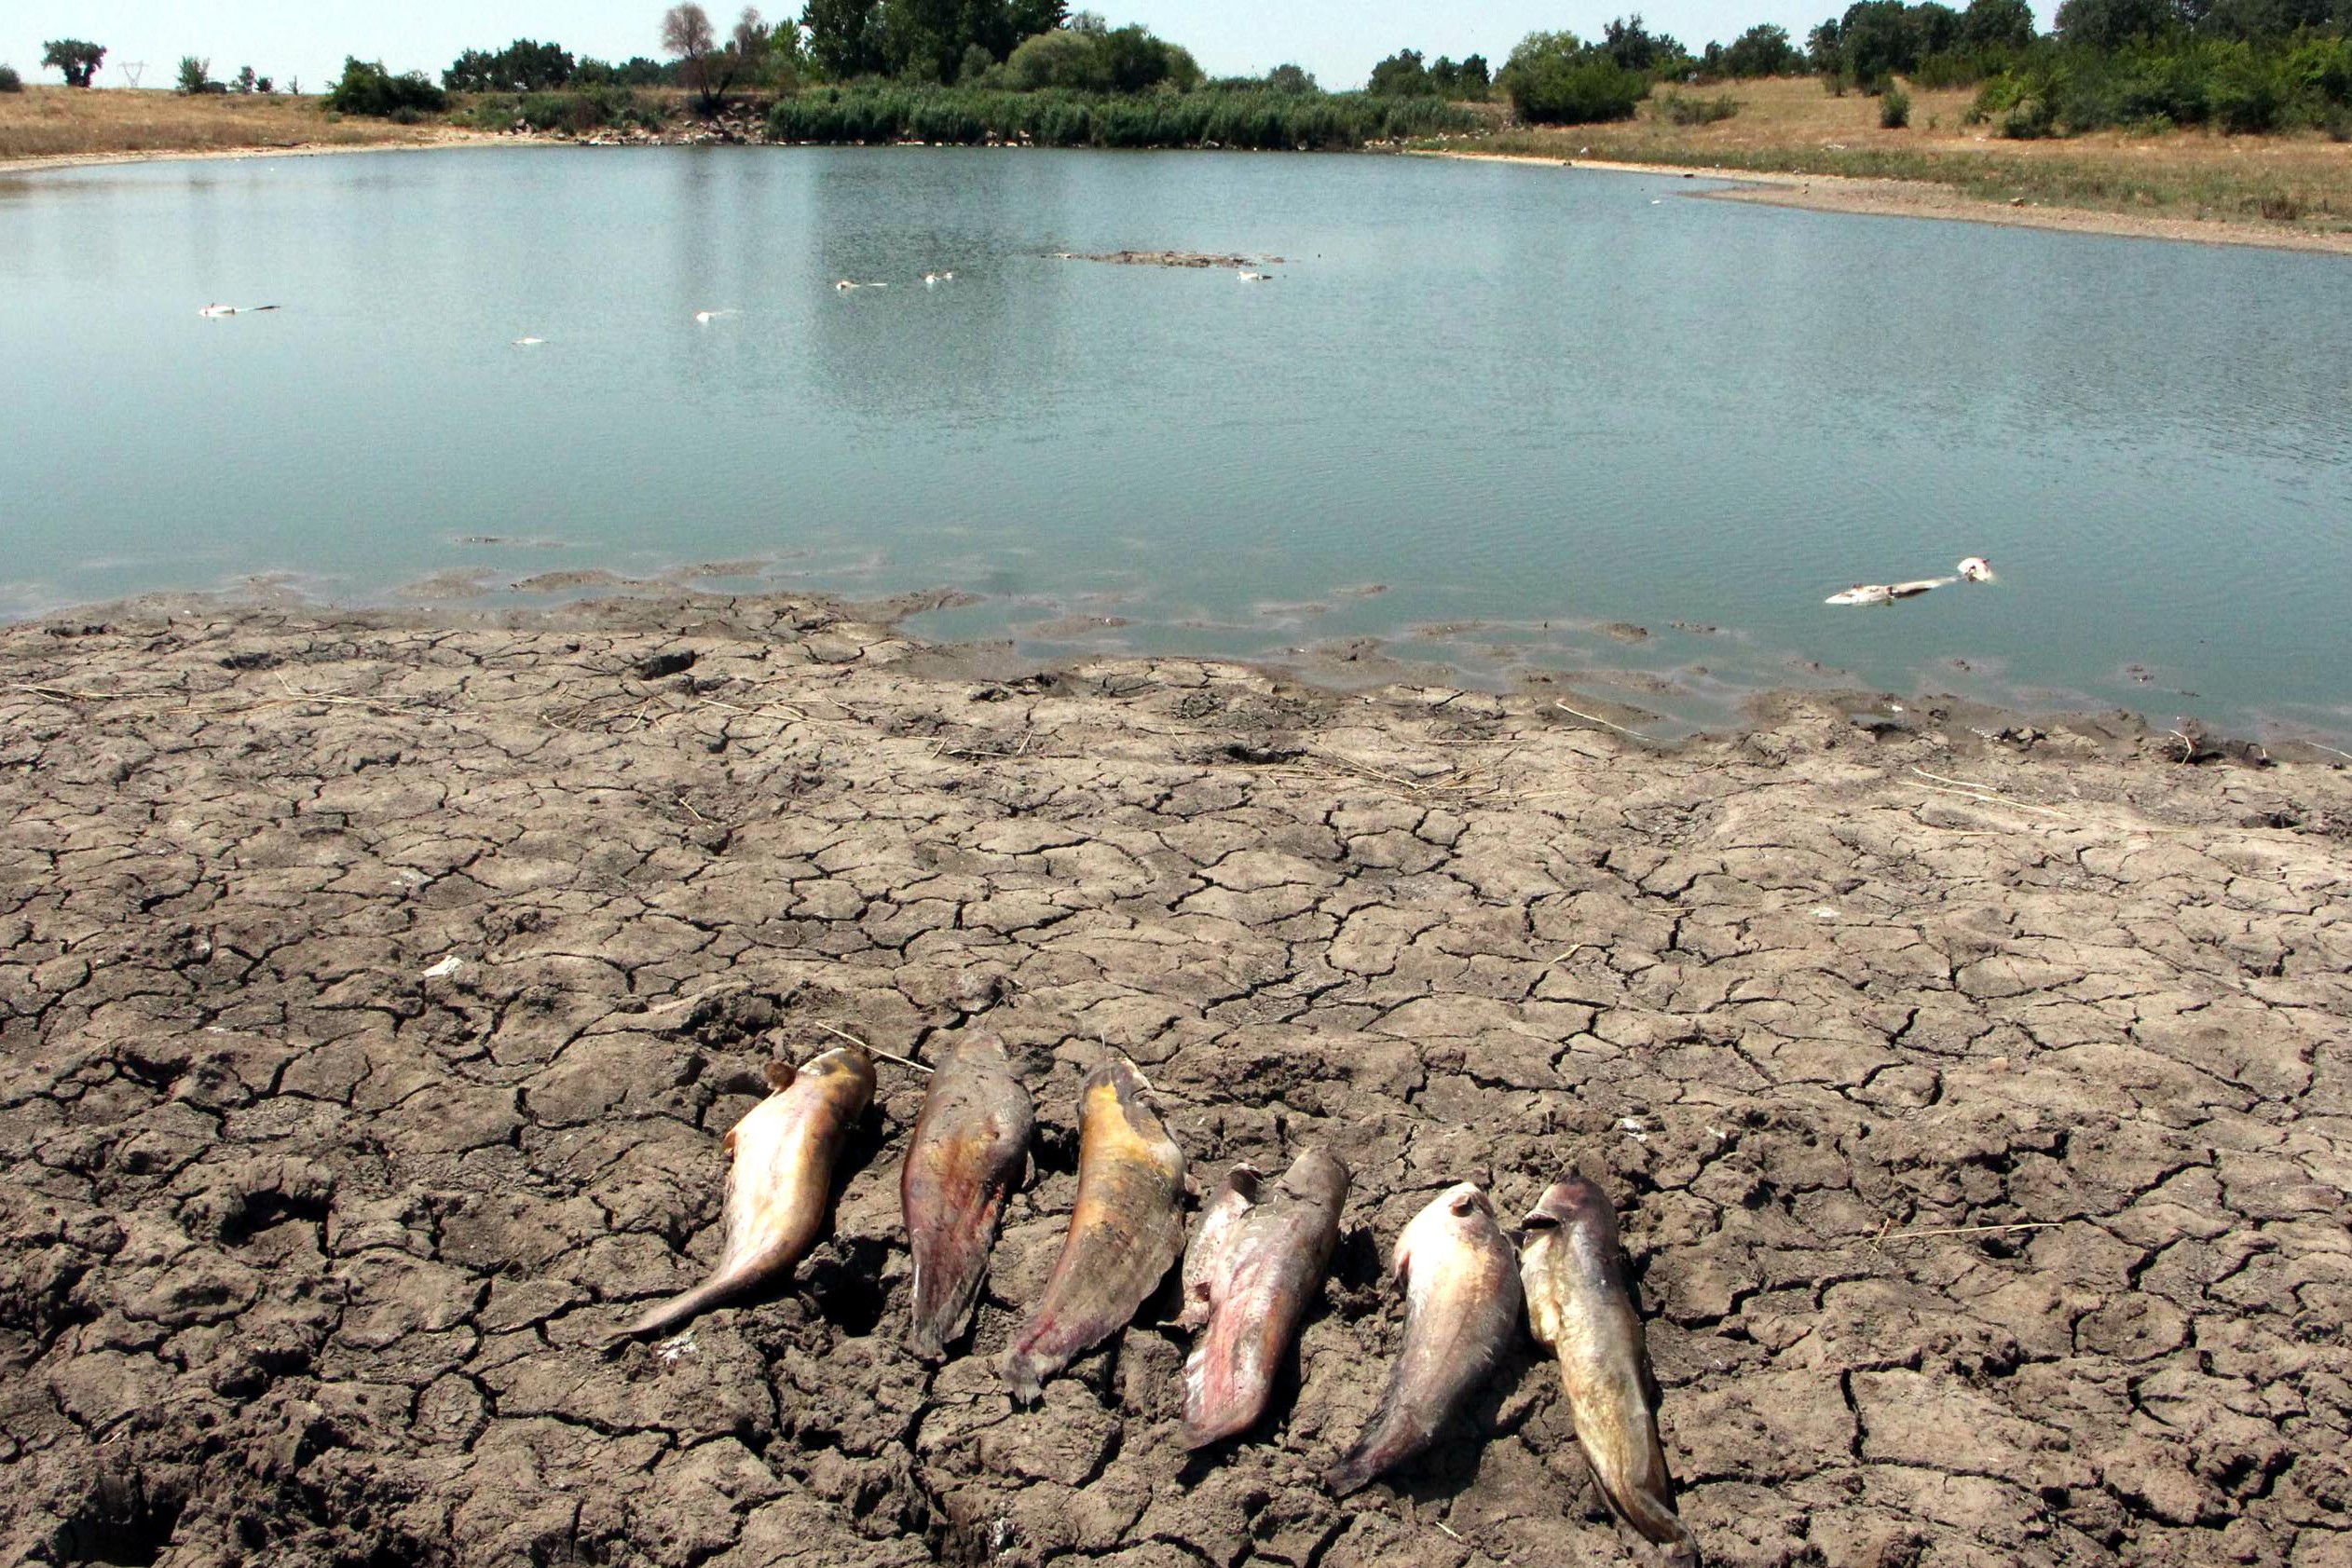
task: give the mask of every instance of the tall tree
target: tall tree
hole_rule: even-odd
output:
[[[94,76],[108,50],[103,47],[82,40],[65,39],[46,42],[43,66],[61,70],[67,86],[87,89],[92,86]]]
[[[800,22],[809,34],[809,55],[822,75],[839,81],[881,70],[879,17],[876,0],[807,0]]]
[[[706,10],[693,0],[684,0],[665,12],[661,29],[663,50],[679,59],[681,83],[697,93],[704,114],[715,113],[733,75],[732,59],[718,53],[714,28]]]

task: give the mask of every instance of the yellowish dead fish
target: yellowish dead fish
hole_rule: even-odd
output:
[[[767,1076],[773,1092],[727,1132],[724,1143],[732,1157],[724,1200],[725,1248],[707,1281],[650,1310],[624,1330],[624,1337],[664,1331],[791,1270],[816,1241],[828,1207],[834,1166],[846,1135],[869,1106],[875,1088],[874,1066],[864,1049],[845,1047],[825,1053],[796,1071],[784,1062],[771,1064]]]
[[[1523,1292],[1508,1240],[1497,1224],[1489,1199],[1475,1184],[1459,1183],[1440,1194],[1405,1227],[1394,1249],[1394,1269],[1408,1293],[1403,1343],[1372,1423],[1352,1450],[1325,1478],[1334,1493],[1345,1496],[1425,1450],[1447,1420],[1490,1373],[1518,1328]]]
[[[983,1279],[1005,1203],[1026,1164],[1034,1114],[1030,1094],[1010,1070],[1001,1038],[984,1033],[962,1039],[937,1057],[901,1173],[902,1204],[913,1260],[914,1299],[909,1339],[918,1356],[936,1360],[966,1326]]]
[[[1011,1343],[1004,1360],[1004,1373],[1017,1401],[1034,1401],[1045,1379],[1125,1326],[1163,1278],[1183,1249],[1184,1157],[1143,1097],[1150,1086],[1129,1060],[1115,1055],[1089,1074],[1081,1088],[1081,1133],[1078,1190],[1065,1243],[1036,1309]]]
[[[1619,1520],[1663,1551],[1664,1560],[1677,1568],[1696,1568],[1696,1543],[1679,1519],[1657,1424],[1660,1392],[1650,1365],[1634,1287],[1610,1200],[1595,1184],[1573,1171],[1567,1179],[1550,1188],[1525,1220],[1521,1269],[1531,1325],[1538,1340],[1554,1352],[1570,1405],[1576,1434],[1600,1493]]]
[[[1308,1150],[1267,1192],[1254,1167],[1237,1165],[1220,1196],[1207,1209],[1184,1261],[1185,1304],[1180,1325],[1205,1328],[1186,1363],[1184,1382],[1184,1443],[1196,1449],[1254,1426],[1265,1410],[1278,1369],[1325,1276],[1351,1179],[1345,1165],[1321,1150]]]

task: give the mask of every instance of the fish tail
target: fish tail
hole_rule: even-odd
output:
[[[1387,1465],[1375,1450],[1375,1444],[1370,1438],[1361,1442],[1342,1460],[1325,1472],[1325,1482],[1335,1497],[1345,1497],[1367,1485]]]
[[[707,1281],[648,1310],[615,1338],[632,1338],[667,1330],[725,1302],[744,1289],[745,1280],[731,1276]]]
[[[1052,1370],[1042,1359],[1018,1346],[1007,1351],[1003,1365],[1004,1377],[1017,1405],[1035,1403],[1041,1396],[1043,1380]]]

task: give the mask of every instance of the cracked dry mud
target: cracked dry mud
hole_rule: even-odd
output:
[[[1792,699],[1750,735],[1653,752],[1524,699],[1401,689],[1340,698],[1193,660],[1119,661],[1007,682],[818,600],[607,605],[493,626],[291,611],[144,611],[0,634],[0,1561],[41,1562],[890,1564],[1609,1564],[1633,1560],[1584,1476],[1553,1375],[1527,1343],[1429,1459],[1340,1507],[1316,1479],[1369,1415],[1400,1329],[1381,1259],[1405,1218],[1446,1182],[1481,1179],[1513,1217],[1573,1163],[1615,1193],[1645,1292],[1684,1516],[1716,1563],[2347,1562],[2351,1271],[2345,774],[2318,765],[2179,767],[2063,731],[2022,757],[1959,732],[1862,736],[1832,707]],[[1265,1430],[1198,1458],[1182,1452],[1173,1290],[1019,1412],[992,1360],[1049,1268],[1074,1188],[1074,1084],[1105,1043],[1143,1063],[1201,1180],[1327,1141],[1356,1172],[1338,1258]],[[965,1026],[1001,1031],[1038,1095],[1037,1179],[1013,1202],[973,1343],[933,1370],[902,1348],[909,1288],[895,1173],[922,1085],[895,1067],[846,1162],[836,1230],[777,1295],[704,1317],[680,1342],[606,1345],[632,1311],[700,1277],[716,1249],[724,1130],[754,1101],[766,1058],[835,1044],[825,1024],[904,1054]]]

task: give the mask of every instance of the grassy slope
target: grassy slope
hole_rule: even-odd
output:
[[[1961,122],[1973,90],[1915,91],[1909,130],[1880,130],[1878,100],[1853,94],[1839,99],[1808,78],[1742,82],[1682,90],[1707,99],[1728,91],[1742,106],[1736,117],[1706,126],[1672,126],[1648,103],[1634,122],[1538,130],[1505,130],[1480,144],[1488,150],[1708,168],[1930,181],[1980,199],[2078,206],[2152,216],[2280,221],[2328,231],[2352,231],[2352,146],[2314,135],[2236,138],[2192,130],[2140,137],[2113,132],[2044,142],[2011,142]]]
[[[215,95],[191,99],[170,91],[113,89],[81,90],[51,86],[28,86],[21,94],[0,94],[0,159],[178,151],[203,151],[316,145],[351,145],[420,143],[446,139],[447,130],[431,126],[403,127],[371,119],[330,118],[314,97]]]

